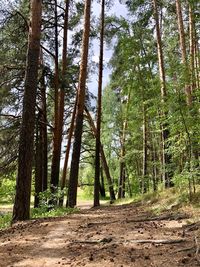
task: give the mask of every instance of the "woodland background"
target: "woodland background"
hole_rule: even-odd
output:
[[[19,1],[7,1],[0,6],[0,128],[0,198],[2,202],[14,201],[13,220],[30,219],[30,195],[34,196],[34,207],[44,207],[48,210],[58,206],[76,207],[77,185],[90,197],[94,197],[94,205],[99,206],[99,195],[104,199],[108,194],[111,202],[118,198],[132,197],[173,187],[186,193],[186,197],[190,200],[199,194],[199,144],[200,128],[199,124],[200,70],[200,4],[198,0],[172,1],[143,0],[131,1],[104,1],[97,3],[93,1],[64,1],[56,0],[32,1],[23,0]],[[106,86],[102,90],[103,68],[108,69],[104,56],[105,47],[113,52],[109,62],[110,78],[103,82]],[[110,12],[113,5],[121,5],[128,11],[125,17]],[[99,46],[99,59],[94,62],[93,45]],[[88,85],[95,87],[94,77],[99,77],[94,91],[89,90]],[[94,7],[98,7],[102,10],[98,17]],[[93,93],[98,90],[98,95]]]

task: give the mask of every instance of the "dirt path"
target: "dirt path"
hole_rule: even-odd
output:
[[[97,209],[84,210],[80,213],[58,218],[31,222],[17,225],[1,234],[0,241],[0,267],[15,267],[22,266],[26,267],[57,266],[94,266],[119,267],[132,266],[136,267],[153,266],[165,267],[186,266],[191,267],[196,266],[200,266],[196,253],[197,247],[195,246],[194,237],[197,236],[196,227],[193,231],[184,230],[188,219],[180,219],[181,215],[175,216],[172,214],[166,213],[162,214],[159,218],[145,211],[142,206],[132,205],[105,207]]]

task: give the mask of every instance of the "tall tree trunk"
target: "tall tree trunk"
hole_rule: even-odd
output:
[[[42,12],[42,0],[31,0],[31,25],[29,31],[27,57],[26,67],[25,84],[23,104],[22,124],[21,128],[19,146],[18,167],[18,171],[16,187],[16,192],[14,205],[13,212],[13,221],[26,220],[30,218],[30,204],[31,188],[32,166],[34,139],[35,113],[36,97],[37,87],[38,69],[40,49],[41,22]]]
[[[106,159],[102,144],[101,143],[100,149],[102,164],[107,180],[109,188],[110,198],[110,200],[111,202],[115,200],[116,199],[115,196],[113,185],[113,184],[109,169]],[[96,128],[92,118],[89,112],[85,106],[85,112],[87,116],[88,120],[89,123],[93,133],[96,138]]]
[[[77,104],[77,96],[76,98],[72,115],[70,127],[68,136],[68,140],[65,154],[65,158],[64,163],[62,176],[61,181],[61,190],[63,190],[66,185],[67,170],[69,158],[69,156],[71,145],[72,138],[74,130],[74,123],[76,114]],[[59,206],[63,206],[64,195],[59,201]]]
[[[41,50],[40,55],[41,76],[39,81],[40,85],[40,89],[38,93],[39,103],[38,111],[38,115],[36,123],[36,143],[35,164],[35,196],[34,207],[39,207],[39,193],[43,192],[43,191],[47,190],[48,168],[47,146],[47,128],[46,107],[46,94],[45,75],[45,71],[43,63],[43,57],[42,52]]]
[[[62,136],[63,132],[64,114],[64,105],[66,81],[67,60],[67,40],[68,30],[69,10],[69,4],[70,0],[66,0],[65,9],[64,23],[63,36],[63,42],[62,61],[62,82],[61,87],[59,93],[59,97],[58,116],[58,126],[57,131],[58,129],[57,137],[58,135],[58,144],[57,142],[58,147],[58,151],[59,153],[57,155],[58,158],[57,159],[59,163],[58,174],[58,178],[56,179],[59,179],[60,162],[61,154]],[[62,183],[61,187],[64,188],[63,184]],[[62,182],[64,180],[61,180],[61,184]]]
[[[142,193],[146,193],[147,191],[147,187],[146,183],[147,175],[148,171],[147,173],[147,120],[146,109],[146,105],[147,104],[143,103],[143,163],[142,180],[143,178],[142,183]]]
[[[55,5],[54,16],[55,23],[54,28],[55,26],[55,37],[54,35],[55,43],[55,62],[54,91],[55,89],[54,96],[54,121],[53,142],[52,162],[51,167],[51,172],[50,187],[52,192],[55,192],[58,185],[59,179],[60,156],[59,145],[59,134],[58,130],[59,124],[58,110],[59,96],[58,92],[59,86],[59,77],[58,56],[58,31],[57,10],[57,0],[54,1]]]
[[[120,175],[118,185],[118,198],[125,198],[125,182],[126,174],[124,158],[125,156],[125,152],[126,134],[128,124],[128,120],[127,116],[128,112],[130,97],[130,92],[129,90],[128,97],[126,105],[126,111],[125,118],[123,124],[122,129],[121,144],[121,148],[120,171]]]
[[[94,206],[99,206],[100,204],[99,200],[100,182],[100,157],[101,133],[101,112],[102,92],[102,88],[103,68],[103,59],[104,39],[104,27],[105,7],[105,0],[102,0],[101,15],[101,24],[100,43],[100,47],[99,66],[99,72],[98,91],[98,95],[97,114],[97,122],[96,141],[95,160],[95,172],[94,191]]]
[[[88,52],[89,46],[90,21],[91,4],[91,0],[85,0],[84,17],[84,27],[83,36],[82,51],[80,71],[78,92],[77,109],[75,123],[75,127],[74,140],[71,165],[69,180],[68,197],[68,203],[67,203],[69,207],[74,207],[76,204],[77,195],[78,177],[79,167],[80,155],[82,135],[83,123],[83,115],[85,103],[85,92],[87,73]]]
[[[185,68],[186,82],[185,87],[186,101],[189,107],[192,103],[192,101],[191,88],[189,82],[189,70],[188,66],[186,49],[185,34],[183,20],[182,13],[182,9],[180,0],[176,0],[176,9],[178,25],[179,35],[180,42],[180,46],[182,58],[182,62]]]
[[[47,127],[47,113],[46,94],[45,75],[44,65],[43,68],[41,80],[41,120],[40,124],[41,138],[42,156],[42,191],[46,191],[48,186],[48,146]]]
[[[43,185],[42,176],[42,151],[41,132],[40,126],[41,116],[41,112],[39,109],[38,114],[36,121],[36,142],[35,148],[36,146],[35,161],[35,193],[34,206],[35,208],[39,207],[39,193],[43,192],[42,191],[42,183]]]
[[[106,197],[105,187],[104,182],[104,178],[103,169],[101,166],[100,171],[101,182],[100,185],[100,193],[102,197]]]
[[[164,60],[163,53],[161,36],[160,27],[159,16],[157,4],[157,0],[153,0],[154,16],[156,24],[157,47],[158,60],[159,64],[160,81],[161,89],[161,99],[163,104],[167,103],[166,102],[167,95],[166,86],[166,80],[165,75]],[[169,135],[168,125],[165,124],[167,123],[162,123],[162,132],[163,152],[163,163],[162,161],[163,169],[163,174],[162,172],[163,181],[166,187],[168,187],[172,186],[171,175],[171,174],[168,169],[171,159],[170,155],[167,152],[168,146],[167,142]],[[162,116],[164,120],[167,116],[167,112],[165,110],[162,112]],[[165,106],[164,109],[166,108]]]
[[[189,3],[189,27],[190,51],[190,79],[191,91],[192,93],[196,86],[195,73],[195,57],[194,59],[195,53],[195,25],[194,20],[193,7],[191,3]]]

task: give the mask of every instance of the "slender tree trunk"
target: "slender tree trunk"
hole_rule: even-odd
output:
[[[182,58],[182,62],[185,67],[186,82],[185,89],[186,101],[189,107],[192,103],[192,101],[191,88],[189,82],[189,70],[188,66],[186,49],[185,34],[183,20],[182,13],[182,9],[180,0],[176,0],[176,9],[178,25],[179,34],[180,42],[180,46]]]
[[[161,89],[161,99],[164,105],[166,102],[167,95],[166,88],[166,81],[165,74],[164,61],[162,45],[161,34],[160,29],[159,16],[157,4],[157,0],[153,0],[154,16],[156,24],[157,47],[158,60],[159,64],[160,81]],[[162,124],[162,129],[163,155],[163,160],[162,164],[163,168],[162,174],[164,183],[166,187],[168,187],[172,186],[171,175],[168,169],[169,165],[170,165],[171,157],[167,152],[168,146],[167,142],[169,135],[168,125],[165,123]],[[167,112],[165,110],[162,112],[162,116],[164,120],[167,116]],[[166,108],[165,106],[164,109]]]
[[[59,100],[58,119],[58,138],[59,164],[59,170],[60,168],[61,149],[62,141],[63,128],[64,118],[64,109],[65,89],[66,86],[65,83],[66,78],[67,62],[67,40],[68,30],[69,10],[69,4],[70,0],[66,0],[65,13],[64,21],[63,38],[63,42],[62,61],[62,83],[59,94]],[[64,186],[62,180],[64,179],[61,179],[61,187],[63,190]]]
[[[194,59],[195,53],[195,27],[194,20],[193,9],[192,4],[189,3],[189,24],[190,48],[190,77],[191,91],[192,93],[196,86],[195,73],[195,57]]]
[[[91,4],[91,0],[85,0],[84,19],[84,27],[83,38],[82,51],[80,71],[79,80],[78,96],[77,105],[77,109],[75,123],[74,141],[73,148],[71,166],[69,179],[68,200],[68,206],[73,208],[76,204],[77,195],[78,177],[79,167],[80,155],[82,135],[83,123],[83,115],[85,103],[85,92],[87,73],[88,52],[89,46],[90,21]]]
[[[193,10],[193,4],[191,3],[189,3],[189,23],[190,49],[190,79],[191,93],[195,90],[197,83],[195,72],[195,30],[195,26]],[[194,138],[197,137],[198,135],[197,131],[193,133],[194,137],[193,143],[192,146],[192,151],[195,161],[195,165],[198,166],[199,164],[199,151],[198,138]],[[191,111],[192,116],[196,116],[197,115],[195,111]],[[190,103],[192,106],[192,102]],[[192,99],[190,100],[192,101]]]
[[[39,207],[39,193],[43,192],[43,191],[47,190],[48,168],[47,146],[47,128],[46,107],[46,95],[45,76],[45,72],[43,62],[43,58],[42,51],[40,51],[40,56],[41,76],[39,81],[40,87],[40,89],[38,93],[39,102],[38,113],[36,124],[36,143],[35,164],[35,196],[34,207]]]
[[[125,198],[125,182],[126,174],[124,158],[125,156],[125,151],[126,133],[128,124],[128,120],[127,117],[129,105],[130,97],[130,92],[129,92],[127,101],[126,106],[126,112],[125,116],[126,116],[124,120],[122,128],[121,145],[121,152],[120,169],[120,175],[118,185],[118,198]]]
[[[125,196],[125,162],[124,164],[125,149],[124,144],[122,144],[121,153],[120,169],[120,175],[118,185],[119,183],[118,188],[118,199],[124,198]]]
[[[77,96],[76,98],[72,115],[70,127],[68,136],[68,140],[65,155],[65,157],[63,171],[61,181],[61,190],[63,190],[66,185],[67,170],[69,158],[69,156],[71,145],[72,138],[74,130],[74,123],[76,114],[77,104]],[[59,201],[59,206],[63,206],[63,196]]]
[[[31,188],[32,166],[32,162],[34,151],[33,152],[34,142],[35,111],[36,99],[37,85],[39,57],[40,51],[41,20],[42,14],[42,0],[31,0],[31,25],[29,31],[28,43],[27,58],[26,66],[25,85],[23,104],[22,124],[21,128],[19,146],[18,169],[17,181],[16,186],[16,192],[14,205],[13,212],[13,221],[26,220],[30,218],[30,204]]]
[[[41,112],[39,109],[38,116],[36,122],[36,143],[35,148],[36,146],[35,161],[35,193],[34,208],[39,207],[39,193],[42,192],[42,154],[42,146],[41,137],[40,124],[41,116]]]
[[[101,139],[100,141],[101,133],[101,112],[102,92],[102,88],[103,68],[103,59],[104,39],[104,27],[105,7],[105,0],[102,0],[101,20],[101,24],[100,43],[100,47],[99,66],[99,72],[98,91],[98,95],[97,114],[97,122],[96,141],[95,161],[95,172],[94,191],[94,206],[99,206],[100,204],[99,200],[100,182],[100,153]]]
[[[101,166],[100,171],[100,176],[101,174],[100,178],[101,177],[100,189],[100,193],[102,197],[106,197],[105,187],[104,184],[104,180],[103,169]]]
[[[102,144],[101,143],[100,149],[102,164],[108,183],[110,196],[110,201],[114,201],[116,199],[115,196],[113,185],[113,184],[109,169],[106,159]],[[89,112],[85,106],[85,111],[91,128],[94,135],[96,138],[96,128],[92,118]]]
[[[151,141],[152,147],[151,146],[152,158],[152,172],[153,186],[153,190],[156,191],[157,191],[157,185],[159,181],[158,180],[158,172],[159,174],[157,166],[158,162],[158,158],[156,149],[156,145],[154,140],[156,140],[156,139],[153,135],[152,133]]]
[[[143,166],[142,177],[143,181],[141,182],[143,183],[142,188],[142,192],[145,193],[147,192],[147,188],[146,184],[147,174],[148,173],[147,170],[147,124],[146,107],[144,102],[143,104]]]
[[[51,172],[50,187],[52,192],[55,192],[58,186],[59,178],[60,157],[59,142],[59,136],[58,129],[59,123],[58,110],[59,96],[58,92],[59,86],[59,77],[58,56],[58,32],[57,11],[57,0],[54,1],[55,5],[54,15],[55,19],[55,38],[54,36],[55,42],[55,66],[54,87],[54,91],[55,89],[54,98],[54,121],[53,142],[53,146],[52,159]]]
[[[46,108],[47,110],[46,97],[46,90],[45,79],[45,75],[44,66],[43,68],[41,80],[41,120],[40,124],[41,138],[42,156],[42,191],[46,191],[48,186],[48,147],[47,128],[47,114]]]

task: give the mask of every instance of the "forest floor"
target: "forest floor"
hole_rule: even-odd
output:
[[[160,267],[190,266],[188,267],[200,266],[200,257],[199,253],[200,245],[200,223],[196,223],[190,224],[193,220],[189,212],[175,211],[173,209],[156,214],[151,211],[150,206],[138,203],[115,206],[103,206],[99,208],[83,209],[78,213],[56,218],[40,219],[17,224],[7,229],[0,232],[0,267],[15,267],[19,266],[30,267],[37,267],[46,266],[50,267],[59,266],[90,266],[123,267],[127,266],[140,267],[149,266]]]

